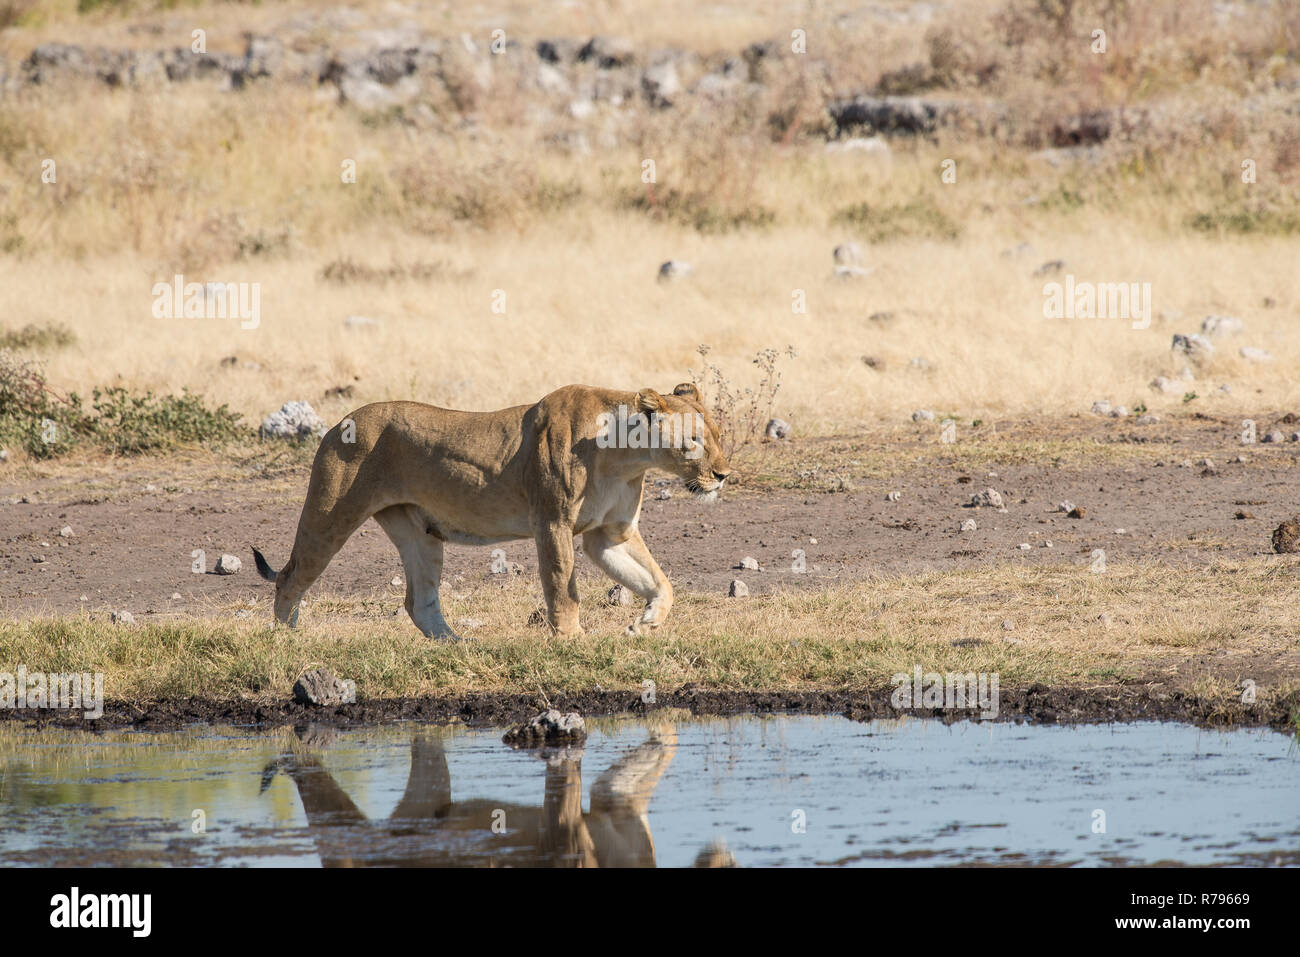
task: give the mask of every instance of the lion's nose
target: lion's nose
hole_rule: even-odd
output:
[[[717,469],[713,469],[712,473],[719,482],[724,482],[727,480],[728,476],[732,474],[731,470],[720,471]]]

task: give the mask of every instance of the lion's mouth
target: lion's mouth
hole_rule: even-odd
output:
[[[687,489],[697,498],[707,501],[715,501],[724,484],[721,480],[707,487],[697,479],[691,479],[686,482]]]

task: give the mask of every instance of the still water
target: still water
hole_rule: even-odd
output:
[[[998,723],[945,725],[921,719],[860,723],[837,717],[777,716],[701,719],[682,716],[678,720],[594,719],[584,748],[545,752],[514,751],[500,742],[502,729],[407,724],[357,730],[195,727],[179,733],[38,731],[0,727],[0,865],[229,865],[683,866],[734,863],[741,866],[1031,864],[1300,864],[1300,759],[1293,739],[1270,731],[1219,732],[1159,723],[1069,728]]]

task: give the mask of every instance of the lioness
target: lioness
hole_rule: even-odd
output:
[[[647,601],[643,614],[627,630],[634,635],[663,624],[672,606],[674,589],[651,555],[638,530],[644,476],[652,466],[680,476],[694,494],[713,499],[732,471],[721,448],[719,432],[693,384],[679,384],[669,396],[647,388],[634,393],[571,384],[552,392],[536,404],[483,413],[458,412],[409,401],[375,403],[359,409],[324,435],[316,455],[291,557],[277,574],[253,548],[258,574],[276,584],[275,617],[295,626],[300,599],[359,525],[372,516],[399,549],[406,575],[405,607],[417,628],[428,637],[457,638],[441,613],[438,592],[446,543],[490,544],[531,537],[536,543],[549,624],[560,635],[580,634],[573,538],[582,533],[586,555],[607,575]]]

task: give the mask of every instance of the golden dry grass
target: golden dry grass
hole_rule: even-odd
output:
[[[775,410],[805,434],[835,434],[902,418],[920,406],[967,419],[1028,412],[1050,417],[1084,410],[1098,397],[1163,412],[1179,407],[1184,392],[1158,396],[1147,382],[1182,370],[1168,349],[1173,332],[1195,332],[1207,313],[1240,315],[1247,325],[1185,389],[1215,412],[1296,405],[1300,276],[1294,268],[1299,126],[1279,105],[1233,120],[1243,96],[1263,96],[1294,67],[1259,59],[1297,28],[1282,8],[1213,32],[1167,3],[1124,13],[1113,56],[1104,66],[1051,50],[1053,20],[1037,20],[1014,50],[992,27],[1033,5],[974,2],[943,13],[933,24],[905,19],[868,31],[845,4],[690,4],[590,3],[555,9],[511,1],[472,8],[437,4],[402,14],[376,2],[359,5],[355,21],[324,38],[341,47],[405,20],[443,36],[483,32],[503,18],[517,38],[621,33],[643,52],[664,43],[733,54],[752,41],[783,37],[789,20],[820,24],[836,83],[862,90],[885,70],[927,58],[936,68],[993,58],[1003,65],[986,90],[954,74],[952,94],[999,97],[1024,115],[1113,104],[1160,105],[1188,122],[1162,122],[1106,147],[1097,163],[1035,159],[1031,142],[945,133],[930,141],[892,140],[890,159],[826,152],[814,116],[834,90],[817,89],[808,70],[773,81],[756,114],[696,104],[669,111],[597,103],[598,122],[587,125],[518,93],[510,69],[499,69],[482,96],[459,111],[433,98],[432,117],[340,107],[328,91],[277,83],[226,94],[196,82],[158,90],[32,89],[0,103],[0,246],[0,311],[5,329],[64,323],[78,338],[69,348],[39,350],[56,390],[115,384],[166,391],[192,388],[257,420],[293,397],[309,400],[331,421],[362,402],[405,397],[474,410],[528,402],[567,382],[669,388],[699,366],[699,344],[738,386],[755,382],[751,359],[760,349],[793,347]],[[155,48],[197,18],[211,24],[212,48],[240,49],[233,29],[303,32],[301,4],[204,4],[159,11],[146,2],[76,15],[70,2],[42,2],[2,40],[13,61],[48,39]],[[1151,283],[1152,327],[1135,332],[1126,320],[1044,320],[1041,263],[1059,258],[1079,281]],[[188,280],[260,283],[261,327],[245,331],[234,320],[154,319],[152,285],[180,271]],[[367,269],[431,267],[435,274],[407,280],[330,282],[321,271],[338,262]],[[831,247],[863,239],[872,275],[849,283],[831,279]],[[1266,235],[1238,236],[1188,227],[1198,213],[1237,216]],[[670,257],[694,263],[693,280],[658,285],[656,267]],[[806,127],[774,135],[769,116],[807,106]],[[1236,355],[1240,344],[1268,349],[1276,360],[1254,366]],[[342,323],[352,313],[382,319],[383,326],[353,332]],[[1166,40],[1139,57],[1128,38],[1160,33]],[[646,157],[658,164],[653,202],[639,176]],[[1258,183],[1238,182],[1241,157],[1258,158]],[[41,159],[58,160],[58,184],[39,181]],[[856,225],[835,217],[863,202],[872,212]],[[342,160],[357,161],[358,183],[340,183]],[[957,183],[940,181],[943,160],[957,161]],[[326,389],[353,386],[353,398],[325,399]],[[496,290],[505,294],[505,315],[492,311]],[[806,315],[791,310],[796,294],[806,295]],[[956,30],[953,50],[934,38]]]
[[[456,694],[479,691],[521,693],[640,688],[647,679],[668,690],[693,681],[703,688],[766,690],[817,689],[871,690],[888,686],[890,676],[920,666],[927,671],[998,672],[1003,689],[1041,683],[1098,689],[1148,681],[1230,698],[1251,677],[1263,701],[1295,691],[1296,656],[1291,638],[1299,624],[1288,572],[1255,560],[1220,563],[1204,571],[1196,589],[1187,589],[1183,574],[1154,565],[1113,563],[1104,575],[1074,566],[1031,568],[1007,565],[875,580],[813,592],[788,592],[738,601],[692,593],[680,596],[670,627],[636,639],[622,635],[631,610],[601,605],[602,586],[584,584],[585,636],[564,639],[523,623],[540,600],[533,582],[443,592],[446,617],[472,640],[447,644],[424,639],[408,624],[397,588],[364,600],[319,596],[305,604],[301,629],[270,628],[267,601],[239,620],[232,606],[207,619],[182,618],[135,628],[117,627],[98,617],[40,618],[0,624],[0,659],[43,671],[103,671],[107,698],[148,702],[196,695],[216,699],[280,700],[303,670],[321,665],[356,681],[360,697]]]

